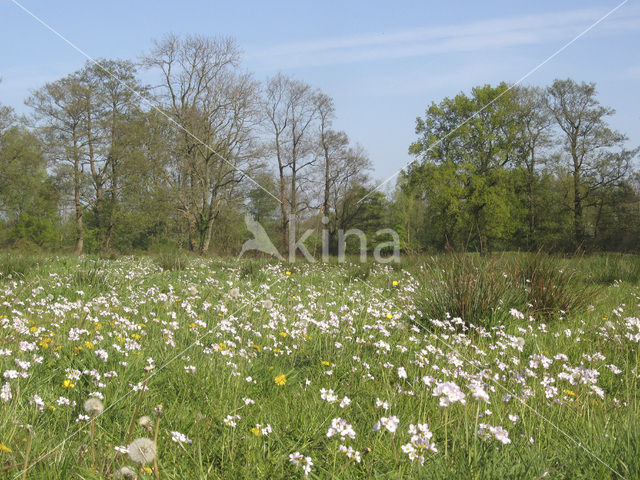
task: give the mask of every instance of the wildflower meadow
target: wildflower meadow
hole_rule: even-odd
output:
[[[259,259],[123,257],[113,258],[5,254],[0,260],[0,477],[10,479],[195,479],[266,478],[270,479],[441,478],[593,479],[640,478],[639,344],[640,340],[640,260],[633,255],[561,258],[532,255],[418,257],[391,264],[343,262],[289,263]]]

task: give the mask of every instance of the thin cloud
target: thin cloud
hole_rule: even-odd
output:
[[[447,53],[461,53],[545,43],[570,36],[603,14],[602,9],[582,9],[551,14],[528,15],[460,24],[399,31],[386,34],[369,34],[354,36],[328,38],[310,42],[287,43],[248,53],[248,59],[264,68],[292,68],[335,65],[371,61],[396,59]],[[607,30],[616,32],[636,30],[640,24],[639,12],[635,8],[625,16],[614,19],[607,26]]]

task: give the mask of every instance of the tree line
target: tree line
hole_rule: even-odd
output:
[[[429,105],[423,118],[417,118],[416,133],[420,138],[409,147],[417,159],[402,176],[397,194],[398,202],[411,205],[414,215],[406,214],[403,223],[412,249],[427,245],[441,249],[448,247],[480,251],[512,249],[565,251],[586,250],[636,251],[640,245],[640,177],[634,161],[640,149],[625,149],[626,136],[610,127],[607,120],[615,111],[598,103],[595,84],[557,79],[548,87],[509,87],[505,82],[495,87],[487,85],[474,88],[470,95],[460,94]]]
[[[389,227],[398,232],[405,252],[429,252],[449,248],[485,251],[511,249],[562,249],[637,250],[640,227],[640,182],[632,161],[639,150],[624,149],[625,137],[606,124],[613,110],[598,104],[595,85],[559,79],[547,88],[531,87],[483,86],[430,105],[415,126],[418,139],[409,147],[416,160],[402,172],[393,191],[382,193],[371,178],[372,165],[364,149],[334,127],[335,105],[329,96],[301,80],[279,73],[261,83],[242,67],[239,48],[233,39],[166,35],[136,62],[126,60],[101,60],[39,88],[26,99],[29,115],[19,116],[9,108],[0,106],[0,246],[83,252],[130,252],[179,247],[200,253],[236,254],[248,236],[244,223],[245,213],[256,218],[283,254],[302,228],[314,231],[304,243],[317,253],[325,240],[335,254],[340,232],[355,227],[374,238],[376,230]],[[154,82],[149,86],[140,79],[143,70]]]
[[[371,188],[371,163],[363,149],[334,127],[335,109],[332,98],[302,81],[280,74],[261,84],[241,67],[238,45],[229,38],[167,35],[136,63],[126,60],[100,60],[33,92],[25,102],[31,115],[19,119],[7,106],[2,108],[0,130],[0,201],[4,245],[22,244],[87,251],[133,251],[165,246],[188,249],[200,253],[237,251],[246,235],[242,213],[248,211],[287,247],[291,222],[308,220],[318,212],[325,212],[332,239],[337,230],[366,210],[368,204],[344,206],[345,198],[354,198]],[[150,70],[158,81],[154,86],[142,84],[139,69]]]

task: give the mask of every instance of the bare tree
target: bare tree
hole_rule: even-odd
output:
[[[307,202],[299,202],[301,186],[308,178],[303,176],[305,170],[316,162],[317,157],[314,153],[314,126],[319,117],[317,102],[318,92],[305,83],[280,74],[278,74],[267,82],[263,104],[264,122],[270,137],[268,141],[269,149],[276,157],[279,186],[279,199],[281,203],[281,227],[285,249],[289,245],[290,237],[296,229],[291,229],[290,222],[294,222],[299,215],[310,206]]]
[[[545,104],[545,91],[539,87],[517,87],[514,92],[515,113],[519,130],[518,135],[518,143],[521,149],[521,161],[526,170],[526,184],[529,222],[528,247],[532,249],[535,235],[536,219],[536,202],[535,187],[537,170],[543,162],[542,153],[551,143],[551,126],[552,118]]]
[[[555,81],[547,90],[547,105],[562,133],[565,146],[562,156],[573,179],[572,198],[572,209],[574,224],[574,241],[576,247],[581,247],[585,238],[584,208],[590,205],[596,193],[602,189],[616,185],[626,174],[631,160],[636,154],[638,150],[629,151],[622,148],[626,137],[622,134],[609,128],[604,118],[614,113],[614,109],[602,106],[596,98],[595,83],[577,83],[570,79]]]
[[[238,71],[240,57],[237,45],[230,38],[211,38],[200,36],[180,37],[169,35],[156,43],[154,47],[143,59],[143,65],[159,71],[162,78],[159,95],[164,109],[176,125],[176,149],[171,160],[162,166],[165,177],[175,195],[180,211],[188,223],[189,248],[203,253],[208,250],[214,223],[225,201],[242,178],[254,155],[254,126],[257,121],[257,85],[250,75]]]
[[[324,181],[322,211],[322,215],[328,215],[329,211],[330,181],[333,159],[349,143],[346,135],[337,134],[331,130],[332,122],[335,115],[335,109],[332,98],[325,94],[320,94],[316,97],[319,119],[319,139],[320,155],[322,156],[324,167]]]

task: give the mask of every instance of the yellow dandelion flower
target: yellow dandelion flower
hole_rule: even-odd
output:
[[[282,333],[281,331],[279,335],[284,338],[286,338],[288,335],[288,333],[283,331]]]
[[[249,430],[256,436],[260,436],[261,434],[261,429],[257,426],[254,427]]]
[[[252,348],[256,350],[258,352],[262,351],[261,350],[261,347],[259,345],[253,344],[252,343],[251,348]]]
[[[325,366],[331,366],[331,363],[327,361],[322,361],[321,364]]]
[[[12,452],[12,449],[11,449],[4,444],[5,443],[0,442],[0,450],[1,452],[10,453]]]
[[[93,343],[89,341],[85,341],[85,343],[84,344],[87,349],[92,349],[94,348],[94,344]]]
[[[572,390],[565,389],[564,391],[563,389],[563,393],[567,394],[574,397],[576,396],[575,392],[571,391]]]
[[[392,283],[393,286],[398,286],[399,282],[396,280],[395,279]]]
[[[62,385],[62,388],[65,389],[71,389],[75,387],[75,384],[69,379],[65,379]]]
[[[285,275],[290,276],[291,274],[291,272],[290,271],[286,271],[285,274]]]
[[[387,313],[386,316],[387,319],[393,319],[393,315],[391,313]]]
[[[148,466],[146,466],[142,468],[143,472],[148,474],[152,472],[152,469]]]
[[[283,374],[276,376],[274,379],[274,383],[279,386],[283,386],[287,383],[287,379],[285,374]]]

